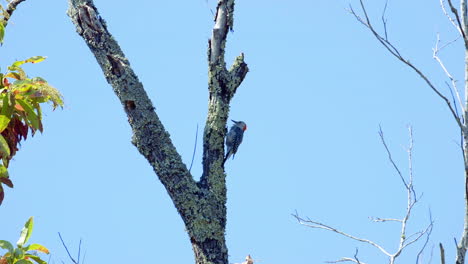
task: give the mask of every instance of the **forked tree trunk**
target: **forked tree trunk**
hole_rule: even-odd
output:
[[[224,58],[224,51],[227,35],[233,24],[234,0],[220,0],[218,3],[212,37],[209,42],[208,52],[209,74],[209,104],[207,120],[204,131],[203,164],[203,173],[199,182],[195,181],[172,143],[169,136],[154,110],[155,108],[119,46],[108,30],[105,22],[101,17],[92,0],[69,0],[70,4],[68,14],[75,25],[78,33],[84,40],[96,58],[107,80],[111,84],[127,115],[133,133],[132,142],[148,161],[166,189],[183,220],[192,245],[197,264],[228,264],[228,252],[225,240],[226,214],[226,188],[223,162],[224,152],[224,141],[230,102],[249,70],[242,54],[237,57],[231,68],[227,70]]]

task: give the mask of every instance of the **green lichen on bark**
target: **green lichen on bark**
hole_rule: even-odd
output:
[[[106,79],[112,86],[124,109],[133,132],[132,142],[138,150],[148,161],[166,189],[185,224],[190,237],[198,264],[228,264],[228,257],[225,239],[226,215],[226,175],[224,171],[224,139],[227,131],[226,126],[229,110],[229,104],[236,91],[248,72],[247,64],[245,64],[243,54],[237,57],[230,70],[226,69],[224,58],[227,33],[232,30],[234,6],[234,0],[220,0],[217,13],[223,16],[215,19],[217,26],[213,30],[213,38],[209,42],[208,56],[209,72],[209,109],[204,134],[203,165],[203,174],[199,182],[195,182],[171,141],[169,133],[165,129],[155,111],[152,103],[117,42],[108,31],[105,21],[101,18],[92,0],[69,0],[70,6],[68,13],[74,24],[99,63]]]

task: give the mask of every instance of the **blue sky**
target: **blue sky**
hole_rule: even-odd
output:
[[[288,263],[318,263],[354,254],[355,248],[359,247],[360,259],[367,263],[384,262],[383,256],[374,249],[325,231],[309,229],[298,224],[291,214],[295,212],[380,243],[391,251],[395,250],[399,237],[399,226],[391,223],[371,223],[367,217],[402,217],[406,206],[404,189],[388,161],[377,132],[380,124],[396,161],[405,173],[408,167],[405,147],[408,142],[407,124],[414,128],[414,173],[416,191],[424,194],[414,211],[408,228],[411,233],[426,227],[430,210],[436,223],[424,260],[428,261],[434,245],[434,260],[438,259],[437,245],[444,242],[448,261],[454,258],[454,238],[459,239],[463,224],[463,163],[457,143],[459,136],[455,123],[446,107],[413,72],[389,55],[377,42],[345,9],[351,3],[357,10],[358,0],[319,1],[237,0],[233,33],[229,35],[226,58],[229,65],[241,51],[251,69],[232,102],[230,118],[247,122],[248,128],[236,158],[227,163],[228,205],[227,241],[231,263],[241,262],[248,253],[265,264]],[[20,4],[8,26],[4,44],[0,49],[2,71],[13,61],[37,55],[48,56],[41,64],[25,66],[30,76],[42,76],[63,93],[66,107],[62,110],[44,112],[44,133],[26,140],[10,165],[10,174],[16,188],[6,190],[5,200],[0,209],[0,238],[16,242],[22,225],[29,216],[35,216],[36,227],[31,241],[46,245],[52,252],[51,264],[68,260],[57,236],[59,230],[74,253],[81,237],[86,255],[85,263],[128,263],[133,261],[184,263],[193,262],[193,253],[182,222],[165,190],[147,163],[130,142],[131,131],[121,106],[89,50],[66,15],[67,1],[30,1]],[[207,108],[207,74],[206,49],[212,26],[211,9],[215,9],[216,1],[106,1],[95,1],[110,31],[118,41],[151,98],[159,115],[184,161],[190,163],[197,124],[203,130]],[[426,72],[446,95],[445,75],[431,57],[438,31],[443,41],[450,41],[458,35],[440,9],[438,0],[393,1],[387,9],[389,37],[409,59]],[[463,75],[463,44],[459,41],[442,51],[441,56],[462,87]],[[368,1],[368,10],[378,26],[384,1]],[[192,171],[196,178],[201,174],[201,135]],[[402,255],[401,263],[413,262],[420,243]]]

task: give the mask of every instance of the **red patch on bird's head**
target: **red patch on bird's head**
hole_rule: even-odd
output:
[[[244,125],[243,130],[244,131],[248,130],[247,129],[247,125]]]

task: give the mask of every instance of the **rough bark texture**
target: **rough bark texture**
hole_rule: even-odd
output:
[[[457,247],[457,252],[455,262],[457,264],[465,264],[465,257],[468,246],[468,128],[466,119],[468,112],[468,40],[466,34],[468,29],[467,10],[467,5],[466,0],[461,0],[460,2],[461,20],[460,31],[465,45],[465,110],[463,114],[464,118],[462,119],[463,124],[461,128],[463,137],[463,150],[464,154],[465,176],[465,208],[464,227],[461,238]],[[457,10],[452,10],[453,14],[457,14]],[[452,4],[450,0],[451,9],[454,9]]]
[[[6,27],[11,16],[16,9],[19,4],[25,1],[26,0],[13,0],[11,1],[10,1],[4,12],[3,23],[5,27]]]
[[[237,89],[247,74],[248,70],[241,53],[229,71],[225,68],[224,51],[228,31],[232,29],[234,5],[234,0],[219,0],[212,37],[209,43],[208,51],[209,71],[209,99],[208,114],[204,134],[203,163],[203,174],[199,182],[195,181],[178,154],[167,132],[158,117],[152,103],[118,44],[107,29],[106,23],[100,16],[92,0],[70,0],[68,14],[75,25],[78,33],[83,38],[100,65],[106,79],[112,86],[126,113],[133,132],[132,142],[151,165],[173,201],[184,222],[193,247],[197,264],[228,264],[228,253],[225,241],[226,211],[226,193],[225,174],[223,166],[224,148],[224,140],[226,133],[226,124],[229,111],[229,104]]]

